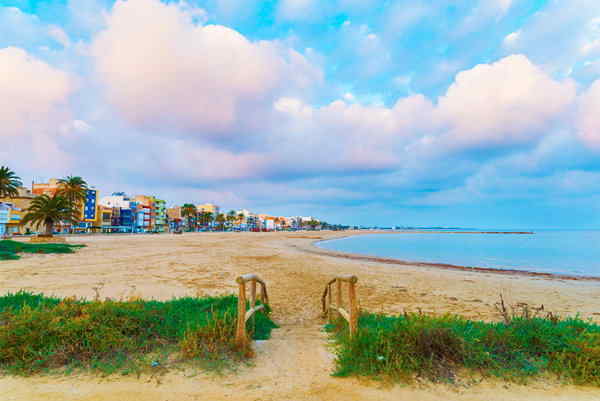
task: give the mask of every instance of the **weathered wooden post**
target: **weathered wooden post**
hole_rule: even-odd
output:
[[[336,305],[339,312],[339,309],[343,308],[342,295],[342,280],[338,277],[335,282],[336,282]]]
[[[349,306],[350,309],[349,314],[350,314],[349,327],[350,337],[353,337],[356,333],[358,329],[358,315],[359,313],[357,304],[356,293],[356,289],[355,285],[357,281],[357,276],[352,276],[349,281],[348,287],[349,301],[350,305]]]
[[[236,280],[239,286],[238,297],[238,313],[237,320],[236,341],[237,345],[241,348],[245,348],[247,344],[246,327],[246,290],[245,281],[243,277],[238,277]]]
[[[332,321],[331,314],[332,300],[332,296],[331,292],[332,290],[332,286],[330,282],[327,287],[327,301],[326,306],[327,304],[327,312],[328,322],[331,323]]]

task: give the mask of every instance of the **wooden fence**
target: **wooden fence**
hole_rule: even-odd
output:
[[[351,275],[349,276],[338,276],[331,280],[327,285],[322,296],[322,302],[323,318],[327,317],[331,321],[331,315],[334,311],[338,313],[348,322],[350,334],[351,337],[356,334],[358,327],[358,308],[356,294],[356,284],[358,280],[356,276]],[[342,297],[342,283],[347,283],[348,285],[349,311],[344,308]],[[332,288],[335,283],[336,290],[336,303],[334,307],[333,303]]]
[[[245,347],[249,341],[246,331],[246,323],[255,312],[262,309],[269,304],[267,289],[265,282],[255,274],[248,274],[237,277],[236,281],[239,285],[238,302],[238,311],[236,335],[236,343],[241,347]],[[246,295],[246,288],[248,283],[250,287],[250,309],[246,310],[246,304],[247,300]],[[257,283],[261,286],[260,298],[261,304],[256,306],[257,296],[256,298]]]

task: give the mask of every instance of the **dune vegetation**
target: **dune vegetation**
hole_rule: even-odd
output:
[[[470,376],[495,377],[524,383],[531,378],[549,373],[568,383],[600,386],[600,325],[575,318],[561,319],[551,314],[541,317],[533,316],[528,312],[495,323],[469,320],[456,315],[434,316],[412,313],[395,316],[365,313],[360,316],[358,334],[352,339],[342,321],[338,321],[327,327],[332,331],[337,345],[336,376],[347,376],[356,375],[410,382],[416,379],[451,382]]]
[[[164,302],[152,300],[104,301],[97,300],[61,299],[24,292],[0,296],[0,371],[11,374],[28,375],[44,372],[63,371],[68,372],[79,368],[107,374],[117,373],[124,374],[138,373],[164,369],[185,361],[198,364],[202,368],[220,368],[232,367],[252,356],[252,349],[240,349],[233,343],[237,312],[237,298],[233,296],[210,298],[179,298]],[[261,311],[256,313],[248,328],[251,339],[267,339],[275,325],[268,316],[268,312]]]

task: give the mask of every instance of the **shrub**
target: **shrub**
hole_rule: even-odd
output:
[[[350,339],[342,320],[331,327],[337,343],[336,376],[358,375],[376,377],[389,377],[405,381],[420,377],[436,381],[453,381],[461,370],[477,372],[485,376],[495,376],[509,380],[523,381],[527,378],[547,372],[556,374],[559,378],[580,384],[600,385],[600,326],[580,319],[565,319],[534,317],[514,317],[510,322],[492,323],[473,321],[450,315],[436,317],[419,314],[406,314],[399,316],[389,316],[365,313],[360,316],[358,334]]]
[[[236,350],[233,343],[237,312],[237,298],[233,296],[210,298],[180,298],[165,302],[136,300],[132,301],[86,301],[74,299],[59,299],[23,292],[0,297],[0,369],[13,373],[26,375],[61,367],[79,367],[111,373],[117,370],[138,371],[147,365],[146,356],[161,354],[164,360],[171,352],[178,352],[186,359],[232,359],[239,360],[250,355],[249,350]],[[259,312],[256,320],[257,328],[256,332],[268,337],[272,328],[276,327],[266,314]]]

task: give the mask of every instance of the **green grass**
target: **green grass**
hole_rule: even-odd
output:
[[[53,254],[73,253],[76,249],[86,246],[84,245],[78,245],[58,243],[44,244],[28,243],[9,240],[0,240],[0,260],[12,260],[19,259],[18,253],[30,253]]]
[[[461,375],[469,376],[474,373],[487,377],[493,376],[512,381],[525,382],[530,378],[545,374],[552,374],[570,383],[600,386],[600,326],[577,318],[570,319],[517,317],[506,323],[492,323],[468,320],[452,315],[438,317],[415,314],[392,316],[365,313],[360,316],[358,333],[353,339],[349,339],[346,326],[340,320],[328,327],[333,333],[336,342],[337,364],[334,375],[341,376],[356,375],[410,382],[418,377],[436,381],[454,382]]]
[[[177,361],[196,361],[202,364],[208,362],[216,367],[233,366],[251,356],[251,350],[237,348],[233,343],[237,312],[237,298],[233,296],[210,298],[180,298],[165,302],[137,300],[131,301],[88,301],[73,299],[60,299],[23,292],[0,297],[0,371],[12,374],[27,375],[58,370],[88,369],[106,374],[143,372],[153,368],[175,365]],[[249,332],[253,339],[267,339],[275,325],[262,310],[255,315],[254,324],[250,324]]]

